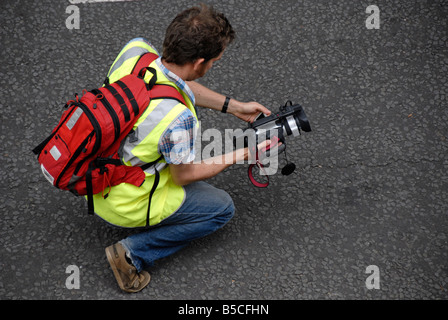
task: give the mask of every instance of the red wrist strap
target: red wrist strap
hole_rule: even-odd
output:
[[[253,173],[252,171],[255,166],[258,166],[260,170],[263,170],[263,167],[261,163],[257,160],[256,164],[250,164],[248,170],[248,174],[249,178],[253,185],[260,188],[264,188],[268,186],[269,184],[269,179],[267,175],[266,174],[267,182],[263,183],[258,181],[254,178]]]
[[[258,151],[257,149],[256,154],[256,163],[254,164],[250,164],[248,170],[248,174],[249,178],[253,185],[260,188],[264,188],[268,186],[269,184],[269,178],[267,174],[265,174],[267,181],[264,183],[258,181],[254,178],[253,173],[253,169],[256,165],[258,167],[260,171],[264,171],[263,166],[259,160]],[[271,144],[261,151],[265,152],[269,150],[277,145],[280,139],[275,136],[271,138]]]

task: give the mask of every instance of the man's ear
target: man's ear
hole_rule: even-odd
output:
[[[202,65],[205,61],[205,59],[203,58],[199,58],[193,62],[193,67],[194,71],[198,72],[199,71],[201,70],[202,66]]]

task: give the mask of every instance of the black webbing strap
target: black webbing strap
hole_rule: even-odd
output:
[[[137,117],[139,113],[139,107],[137,101],[136,101],[134,96],[131,91],[125,83],[120,80],[117,80],[115,83],[120,86],[120,87],[124,92],[129,100],[133,109],[135,117]]]
[[[88,214],[93,215],[94,213],[93,191],[92,180],[92,169],[93,171],[95,164],[93,160],[89,165],[88,169],[86,173],[86,186],[87,194],[88,210]]]
[[[97,168],[99,168],[103,167],[107,164],[111,164],[117,166],[123,165],[122,161],[120,159],[106,158],[98,158],[95,160],[95,164]]]
[[[149,195],[149,199],[147,213],[146,223],[146,227],[149,227],[150,225],[150,211],[151,201],[154,193],[157,188],[158,185],[160,180],[160,175],[157,169],[155,167],[155,178],[154,183],[151,190]]]
[[[157,188],[158,185],[160,180],[160,174],[156,167],[154,167],[155,173],[154,172],[155,178],[154,183],[150,192],[147,212],[146,227],[149,227],[150,211],[151,201],[154,193]],[[143,171],[144,171],[149,168],[156,165],[163,157],[162,154],[159,158],[154,161],[153,161],[142,166],[141,167]]]
[[[112,85],[108,85],[110,86],[106,86],[105,89],[109,90],[116,99],[117,101],[120,105],[120,107],[124,115],[126,123],[130,121],[130,113],[128,108],[123,98],[118,92]]]
[[[159,158],[149,163],[145,164],[139,167],[143,168],[141,169],[144,171],[149,168],[153,166],[159,162],[162,158],[162,156],[159,157]]]
[[[154,68],[150,67],[144,67],[139,71],[138,76],[139,78],[144,79],[147,70],[148,71],[153,75],[150,80],[146,85],[147,90],[149,91],[153,88],[157,81],[157,72]]]

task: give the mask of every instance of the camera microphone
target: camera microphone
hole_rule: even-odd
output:
[[[282,175],[283,175],[287,176],[291,174],[295,171],[296,167],[297,166],[293,163],[292,162],[288,163],[283,167],[281,171]]]
[[[287,163],[282,169],[281,171],[282,175],[283,175],[287,176],[291,174],[295,171],[296,167],[296,165],[288,160],[287,154],[285,148],[284,153],[285,159]]]

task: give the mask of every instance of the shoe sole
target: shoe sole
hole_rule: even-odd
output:
[[[120,288],[124,291],[126,292],[133,293],[137,292],[141,290],[149,284],[150,280],[151,279],[150,274],[145,271],[140,272],[143,274],[147,274],[148,280],[140,289],[133,290],[125,288],[122,280],[121,279],[118,269],[115,264],[112,251],[112,248],[107,247],[105,250],[106,256],[111,268]]]

